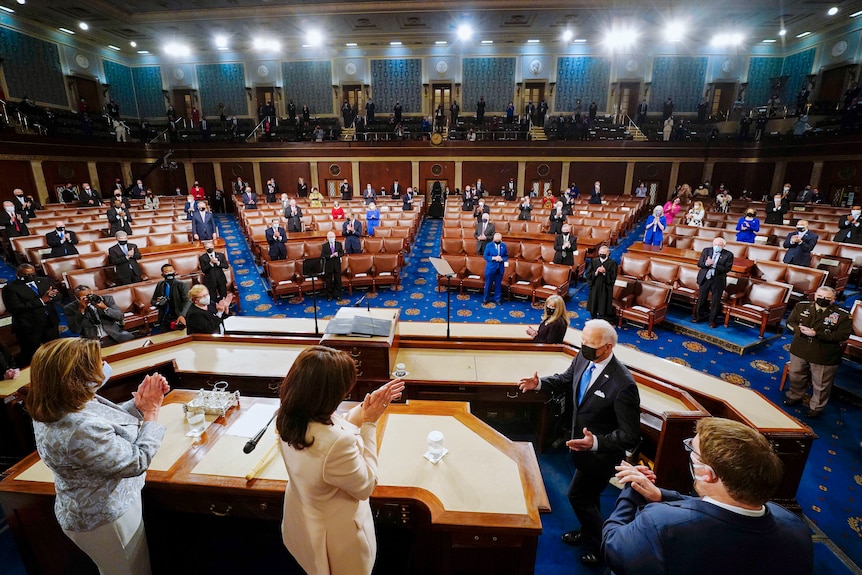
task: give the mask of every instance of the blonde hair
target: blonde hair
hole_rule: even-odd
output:
[[[42,345],[36,352],[31,363],[29,391],[24,404],[33,420],[45,423],[56,422],[69,412],[78,411],[95,396],[96,387],[103,379],[100,342],[96,340],[81,338],[61,338]]]
[[[189,289],[189,298],[193,301],[202,297],[209,294],[208,288],[202,284],[198,284]]]
[[[567,326],[569,325],[569,320],[565,306],[565,302],[561,296],[557,295],[552,295],[547,298],[545,304],[545,310],[543,313],[542,321],[548,324],[561,321]],[[553,306],[554,310],[553,314],[549,316],[547,312],[547,308],[549,305]]]

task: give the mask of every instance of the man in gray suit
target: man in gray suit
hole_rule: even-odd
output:
[[[123,329],[124,315],[115,302],[112,296],[93,294],[91,288],[85,285],[78,285],[74,291],[76,300],[64,306],[64,310],[70,331],[77,333],[82,337],[89,339],[100,340],[103,346],[112,345],[134,339],[133,335]]]
[[[477,255],[484,256],[485,245],[492,240],[496,231],[495,225],[489,221],[489,214],[485,213],[477,223],[474,235],[477,241]]]

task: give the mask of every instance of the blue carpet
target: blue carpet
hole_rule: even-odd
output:
[[[862,477],[862,366],[845,361],[837,375],[836,386],[851,393],[834,393],[821,419],[806,421],[817,433],[797,497],[805,515],[858,565],[862,565],[862,511],[859,504]],[[625,324],[619,331],[621,343],[755,390],[780,406],[782,394],[778,389],[783,365],[789,358],[790,335],[786,332],[774,337],[767,331],[767,340],[756,352],[741,356],[660,326],[650,335],[640,327]],[[398,290],[369,294],[373,306],[401,308],[402,320],[445,322],[447,294],[436,291],[436,275],[427,257],[439,255],[442,221],[426,219],[421,226],[402,273],[402,283]],[[542,517],[544,530],[539,542],[536,572],[545,575],[601,572],[582,566],[577,558],[580,552],[559,542],[560,534],[578,526],[565,495],[571,474],[566,454],[555,452],[538,456],[553,512]],[[233,215],[217,215],[219,227],[235,269],[244,315],[279,317],[313,317],[312,299],[272,301],[245,239]],[[518,299],[501,305],[482,304],[482,294],[452,294],[452,321],[499,323],[537,323],[541,318],[541,307]],[[572,326],[580,329],[589,316],[585,309],[587,289],[583,282],[569,290],[572,298],[567,305]],[[824,544],[815,545],[815,573],[842,574],[851,572]],[[331,317],[340,306],[356,303],[365,291],[335,302],[318,301],[320,317]],[[611,252],[617,262],[628,246],[643,235],[642,223]],[[603,513],[609,514],[618,491],[609,486],[602,496]],[[6,555],[11,537],[8,530],[0,535],[0,564],[6,566]],[[860,293],[850,292],[844,305],[849,309]],[[0,277],[15,277],[7,266],[0,266]],[[790,414],[802,419],[802,408],[786,408]]]

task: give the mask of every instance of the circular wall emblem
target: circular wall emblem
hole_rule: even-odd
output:
[[[836,58],[839,57],[845,53],[848,47],[848,43],[844,40],[840,40],[834,44],[831,50],[831,55]]]
[[[61,175],[64,179],[68,180],[72,180],[75,175],[75,170],[71,166],[65,165],[60,165],[58,171],[59,175]]]
[[[655,178],[658,174],[658,168],[659,167],[654,164],[649,164],[646,168],[646,174],[648,178]]]
[[[184,79],[185,77],[185,72],[182,68],[178,67],[173,70],[173,75],[175,79],[180,80]]]
[[[339,165],[335,164],[331,164],[329,167],[329,171],[330,175],[335,176],[339,176],[341,173],[341,169]]]
[[[849,180],[855,177],[857,172],[855,166],[849,165],[840,169],[838,176],[841,180]]]
[[[448,63],[444,60],[440,60],[436,63],[435,68],[439,75],[440,74],[445,74],[448,70]]]
[[[242,166],[238,164],[235,164],[231,169],[231,173],[232,173],[234,177],[240,177],[243,175],[243,171],[244,171]]]
[[[258,66],[257,71],[258,76],[264,78],[268,76],[269,74],[269,68],[265,65],[262,64]]]
[[[629,59],[626,63],[625,68],[627,72],[634,72],[638,70],[639,66],[639,64],[637,60],[633,59]]]
[[[79,67],[84,69],[88,69],[90,65],[89,59],[83,54],[79,54],[75,56],[75,62]]]
[[[720,68],[722,72],[726,74],[731,73],[734,69],[735,65],[732,59],[726,59],[721,62]]]
[[[351,76],[356,74],[357,70],[357,68],[356,64],[352,62],[348,62],[345,66],[345,72],[346,74]]]
[[[540,74],[543,70],[543,65],[542,61],[538,59],[533,59],[529,64],[529,69],[532,75],[536,75]]]
[[[537,168],[537,172],[538,176],[542,177],[546,177],[548,176],[550,172],[550,168],[548,164],[540,164]]]
[[[431,167],[431,172],[435,177],[440,176],[443,172],[443,167],[439,164],[433,164]]]

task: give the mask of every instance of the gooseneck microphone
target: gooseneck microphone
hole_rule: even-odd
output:
[[[254,450],[266,431],[269,426],[276,417],[278,413],[278,409],[272,416],[265,426],[252,438],[247,442],[243,448],[243,452],[247,454],[251,453]]]

